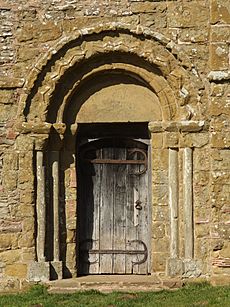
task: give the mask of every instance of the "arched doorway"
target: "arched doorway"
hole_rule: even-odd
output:
[[[150,143],[148,139],[134,139],[136,129],[136,137],[146,134],[147,123],[129,124],[124,124],[97,125],[97,134],[104,129],[104,136],[98,138],[80,142],[77,149],[78,197],[78,214],[78,252],[79,256],[78,263],[78,274],[150,274],[150,261],[151,249],[150,245],[151,221],[151,209],[150,176]],[[90,135],[90,129],[85,126],[82,133]],[[103,127],[107,126],[106,131]]]
[[[34,175],[35,183],[31,192],[38,196],[35,200],[36,205],[35,230],[36,247],[30,280],[43,279],[41,267],[46,273],[46,280],[50,275],[50,264],[60,279],[64,270],[64,277],[76,276],[76,263],[79,263],[79,255],[80,247],[76,248],[76,235],[79,223],[84,222],[85,217],[76,216],[78,205],[78,180],[81,176],[78,169],[80,159],[75,145],[77,141],[79,152],[97,139],[104,144],[105,138],[109,138],[112,144],[115,136],[119,136],[119,140],[130,139],[134,145],[137,141],[145,144],[139,129],[131,128],[131,130],[139,133],[129,135],[122,126],[130,123],[136,127],[143,122],[148,123],[152,146],[151,158],[153,162],[151,169],[153,179],[147,190],[152,192],[151,206],[153,211],[151,236],[149,240],[153,247],[152,251],[151,272],[166,272],[167,260],[173,270],[178,268],[177,273],[168,271],[171,276],[183,271],[179,245],[179,223],[178,215],[180,195],[178,187],[180,165],[178,163],[183,155],[185,162],[184,170],[192,165],[192,153],[190,139],[186,137],[187,133],[201,131],[205,125],[201,122],[185,121],[193,118],[193,110],[197,108],[190,108],[190,103],[195,104],[196,91],[192,90],[189,96],[185,96],[181,90],[189,84],[194,84],[194,89],[200,86],[168,49],[157,39],[146,36],[118,30],[115,35],[109,31],[96,32],[85,40],[76,38],[56,51],[47,57],[47,63],[40,63],[41,73],[34,72],[25,87],[26,93],[22,98],[20,105],[23,109],[21,128],[23,142],[19,150],[23,150],[25,140],[31,142],[31,156],[36,165],[30,168]],[[192,212],[192,193],[189,182],[185,180],[185,195],[190,200],[188,214]],[[52,219],[54,226],[51,233],[52,238],[47,244],[48,225]],[[193,245],[192,221],[190,221],[188,234],[191,248]],[[48,220],[44,214],[51,202],[54,209]],[[91,134],[78,134],[83,124],[88,126]],[[53,180],[46,190],[46,181],[50,181],[50,173],[44,173],[46,167],[52,174]],[[131,158],[126,151],[126,158],[118,156],[120,160],[136,160],[135,154]],[[108,136],[105,132],[107,128],[97,129],[99,124],[110,125]],[[121,128],[119,133],[110,133],[117,125]],[[103,145],[95,155],[107,150]],[[193,259],[193,250],[190,248],[189,258]],[[86,247],[88,255],[94,247]],[[75,173],[80,175],[74,180]],[[53,158],[47,162],[47,156]],[[94,239],[86,236],[82,239]],[[47,194],[51,195],[47,201]],[[95,167],[96,163],[90,165]]]

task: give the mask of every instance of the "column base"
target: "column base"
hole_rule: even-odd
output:
[[[181,276],[183,274],[184,270],[184,264],[182,260],[178,258],[169,258],[167,261],[166,265],[166,269],[167,275],[172,277],[177,276]]]
[[[38,282],[46,282],[50,280],[50,266],[49,262],[38,262],[34,261],[29,264],[28,271],[28,279],[29,281]]]
[[[202,273],[202,262],[200,260],[190,259],[185,259],[183,260],[184,264],[184,270],[183,277],[190,278],[195,277],[195,278],[200,276]]]
[[[51,261],[50,264],[50,276],[51,280],[62,279],[63,277],[63,262],[61,261]]]
[[[76,262],[70,261],[69,262],[65,262],[63,266],[63,271],[65,278],[75,278],[77,277],[77,273]]]
[[[167,260],[166,271],[168,276],[173,277],[177,276],[181,276],[185,278],[196,278],[202,275],[202,263],[200,260],[190,259],[170,258]]]

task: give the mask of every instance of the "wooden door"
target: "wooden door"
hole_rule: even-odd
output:
[[[132,140],[105,139],[91,142],[79,148],[78,177],[78,227],[79,253],[78,274],[149,274],[150,234],[150,209],[148,195],[148,145]]]

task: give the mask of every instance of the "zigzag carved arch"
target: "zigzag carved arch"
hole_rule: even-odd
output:
[[[169,51],[170,41],[158,33],[140,27],[132,28],[126,25],[118,24],[114,24],[96,28],[85,29],[62,39],[42,57],[34,67],[24,86],[24,93],[21,98],[19,113],[22,121],[27,121],[44,122],[48,120],[49,109],[52,101],[56,94],[66,84],[70,75],[73,79],[72,86],[62,99],[67,104],[73,90],[76,91],[76,85],[94,71],[96,73],[103,68],[108,70],[115,69],[119,69],[142,79],[158,96],[161,104],[163,114],[163,119],[170,120],[183,116],[187,116],[184,105],[190,101],[179,94],[184,87],[192,88],[192,93],[188,95],[194,100],[201,80],[193,75],[189,72],[190,68],[184,69],[182,61],[179,60]],[[91,72],[88,72],[83,76],[78,77],[82,67],[97,57],[99,60],[95,64]],[[102,60],[107,54],[113,62],[114,55],[117,58],[113,67]],[[57,118],[52,120],[53,122],[61,120],[60,115],[61,110],[57,110]],[[140,59],[135,63],[136,59]]]

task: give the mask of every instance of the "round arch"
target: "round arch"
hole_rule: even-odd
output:
[[[68,37],[63,38],[40,59],[30,74],[24,87],[24,93],[21,97],[19,108],[19,117],[21,121],[32,122],[50,122],[49,117],[54,104],[61,109],[55,110],[56,118],[52,118],[51,123],[62,122],[62,115],[66,106],[81,83],[94,75],[99,74],[103,71],[115,70],[122,71],[126,74],[132,75],[142,80],[158,97],[162,111],[162,120],[170,120],[190,118],[195,114],[196,117],[199,113],[196,109],[197,95],[199,87],[197,78],[189,70],[191,67],[184,68],[183,61],[177,58],[170,50],[170,41],[159,33],[149,31],[143,28],[131,28],[126,25],[116,24],[111,25],[104,25],[103,27],[86,29],[78,32]],[[88,66],[89,70],[84,68]],[[58,101],[61,97],[62,101]]]

